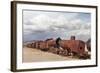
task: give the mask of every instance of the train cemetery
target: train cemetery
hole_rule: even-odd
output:
[[[67,40],[61,40],[61,39],[57,41],[57,39],[55,40],[52,38],[44,40],[46,41],[41,41],[41,40],[29,43],[26,45],[24,45],[28,48],[39,50],[39,51],[51,53],[57,55],[64,57],[73,57],[79,59],[90,59],[91,55],[87,53],[89,52],[85,50],[87,49],[87,50],[91,48],[88,44],[81,40],[75,40],[75,36],[71,36],[71,39]]]

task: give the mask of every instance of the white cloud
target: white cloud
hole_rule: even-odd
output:
[[[78,18],[78,13],[65,13],[67,14],[63,13],[65,14],[57,13],[55,14],[54,12],[48,13],[40,13],[42,14],[37,13],[37,14],[35,13],[37,15],[34,15],[34,13],[34,12],[29,15],[27,14],[24,14],[25,18],[24,19],[24,34],[27,35],[33,33],[34,33],[48,34],[48,32],[50,32],[57,33],[57,35],[60,31],[60,35],[63,35],[63,33],[67,32],[69,36],[70,35],[90,35],[90,30],[91,32],[90,28],[91,24],[90,26],[90,22],[87,22],[80,18]],[[30,16],[31,14],[31,18],[27,16]]]
[[[90,30],[85,29],[82,29],[78,30],[70,31],[69,33],[73,35],[90,35]]]

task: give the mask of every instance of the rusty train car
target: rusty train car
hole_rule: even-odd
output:
[[[84,42],[80,40],[64,40],[62,41],[61,42],[61,46],[63,49],[67,49],[68,53],[71,53],[75,55],[76,54],[80,55],[81,57],[85,52],[85,42]]]
[[[73,36],[72,35],[70,40],[62,40],[60,41],[60,45],[62,49],[60,49],[56,48],[57,44],[56,46],[56,40],[53,39],[49,39],[48,41],[48,39],[44,41],[37,41],[27,45],[29,47],[38,49],[52,52],[52,53],[64,55],[77,55],[75,54],[82,56],[84,55],[85,51],[85,42],[84,42],[80,40],[75,40],[75,37]]]

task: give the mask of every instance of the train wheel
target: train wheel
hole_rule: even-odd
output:
[[[66,50],[64,50],[64,56],[68,56],[68,51]]]
[[[70,56],[71,56],[72,51],[71,50],[69,47],[67,50],[67,55]]]

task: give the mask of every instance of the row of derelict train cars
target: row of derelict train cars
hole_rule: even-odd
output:
[[[38,49],[42,51],[48,52],[59,55],[64,56],[71,56],[76,57],[80,59],[90,59],[91,55],[87,53],[91,51],[91,46],[90,42],[85,42],[81,40],[75,40],[75,36],[71,36],[71,39],[69,40],[61,40],[60,43],[60,49],[57,48],[56,40],[52,39],[53,38],[49,39],[48,39],[44,41],[37,41],[30,43],[29,42],[26,46],[30,48]]]

